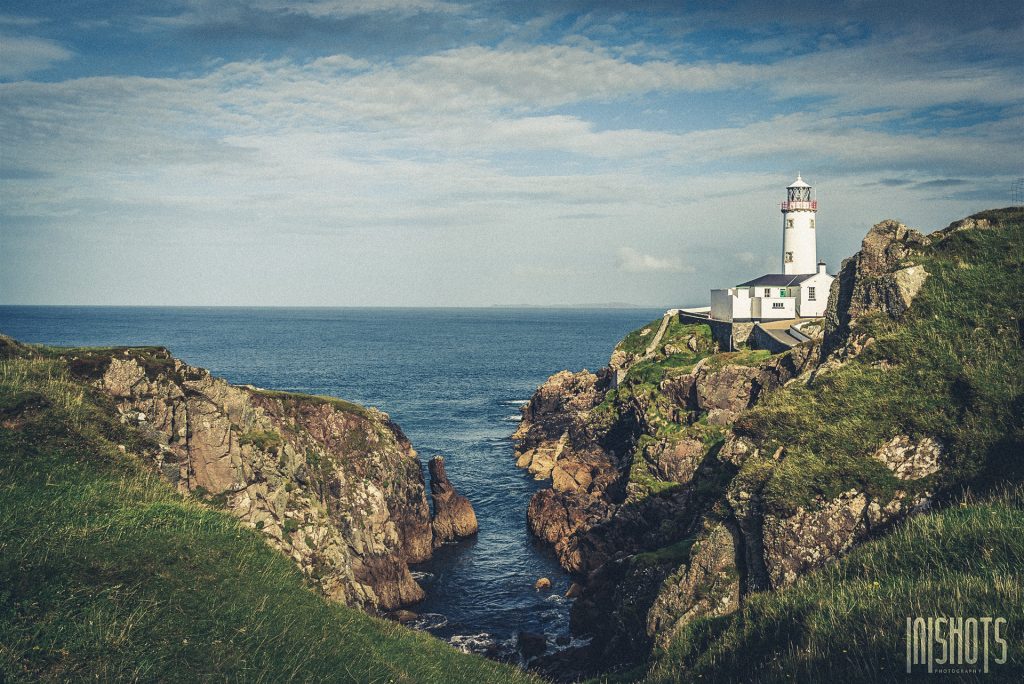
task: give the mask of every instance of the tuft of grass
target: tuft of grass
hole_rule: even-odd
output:
[[[751,349],[742,349],[734,352],[724,352],[712,355],[708,360],[706,367],[709,371],[715,371],[719,370],[727,365],[744,366],[755,366],[772,356],[772,352],[767,350]]]
[[[659,318],[631,332],[617,344],[616,350],[635,355],[642,355],[647,347],[653,339],[661,325],[663,319]]]
[[[271,430],[252,430],[239,435],[238,440],[240,445],[251,445],[262,451],[265,451],[278,448],[284,443],[282,437],[278,432]]]

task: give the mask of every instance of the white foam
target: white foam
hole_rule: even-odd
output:
[[[417,618],[409,622],[409,626],[415,629],[427,631],[429,630],[442,628],[448,624],[448,620],[446,616],[436,613],[425,613],[419,615]]]
[[[455,635],[449,638],[449,643],[458,650],[464,653],[482,653],[486,651],[488,647],[495,643],[490,634],[486,632],[482,632],[477,634],[461,635]]]

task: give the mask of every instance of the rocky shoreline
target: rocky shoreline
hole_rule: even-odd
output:
[[[779,355],[751,350],[720,354],[704,326],[673,322],[655,350],[644,346],[659,326],[656,321],[622,340],[607,365],[596,373],[559,371],[540,386],[522,410],[522,419],[514,437],[517,465],[551,484],[534,495],[526,520],[532,535],[552,547],[563,567],[577,578],[572,619],[574,634],[593,638],[588,648],[547,660],[540,669],[563,679],[641,661],[696,619],[735,612],[750,593],[777,589],[847,553],[853,546],[930,507],[944,459],[944,444],[932,436],[895,434],[860,463],[861,479],[873,478],[885,486],[852,486],[837,493],[788,502],[770,498],[766,484],[787,459],[801,456],[748,415],[780,389],[794,383],[811,388],[875,343],[862,321],[901,320],[930,274],[916,259],[932,241],[954,231],[988,228],[984,221],[967,219],[929,237],[889,220],[871,228],[857,254],[844,262],[832,289],[822,336]]]

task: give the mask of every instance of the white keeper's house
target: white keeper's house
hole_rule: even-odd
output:
[[[819,317],[824,315],[831,285],[834,277],[827,273],[825,263],[817,261],[816,248],[816,220],[817,204],[812,187],[799,176],[787,189],[787,199],[781,205],[783,220],[782,272],[767,274],[726,289],[711,290],[710,318],[721,321],[740,322]]]

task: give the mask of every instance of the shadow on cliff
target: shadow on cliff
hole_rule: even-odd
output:
[[[717,458],[723,444],[717,443],[705,454],[691,482],[677,485],[635,501],[628,501],[620,506],[612,518],[581,535],[580,547],[584,557],[601,557],[605,560],[587,575],[582,593],[572,607],[571,626],[575,635],[592,638],[590,645],[577,655],[578,660],[587,663],[577,674],[588,675],[626,667],[647,660],[653,644],[648,632],[648,614],[665,579],[690,562],[690,551],[706,517],[728,515],[721,505],[727,488],[737,471],[736,467]],[[737,551],[736,563],[743,581],[743,562],[740,545],[734,544]],[[566,673],[554,668],[547,673],[560,678]]]

